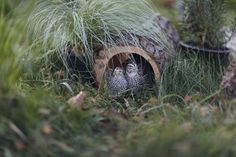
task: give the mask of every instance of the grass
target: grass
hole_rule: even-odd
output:
[[[181,51],[180,52],[176,57],[173,62],[170,68],[167,70],[162,83],[163,87],[165,90],[165,94],[169,94],[174,93],[182,96],[191,95],[194,93],[204,93],[204,95],[208,95],[213,92],[217,90],[219,87],[219,83],[222,78],[221,78],[223,75],[224,69],[227,64],[223,64],[216,59],[214,60],[209,60],[205,58],[203,57],[205,56],[199,56],[196,54],[190,54],[193,52],[189,52]]]
[[[216,156],[223,157],[236,156],[235,147],[235,118],[236,114],[235,102],[223,98],[221,94],[215,94],[220,88],[220,82],[225,67],[223,65],[218,67],[214,66],[210,62],[196,56],[184,56],[185,51],[181,50],[163,76],[158,85],[147,91],[143,91],[134,96],[126,95],[115,100],[108,97],[107,93],[100,93],[88,85],[77,83],[72,84],[68,81],[61,79],[56,74],[63,66],[57,55],[53,54],[47,57],[48,63],[41,59],[42,51],[40,47],[33,48],[34,53],[25,53],[27,47],[33,43],[25,37],[24,20],[19,23],[14,12],[5,11],[1,14],[0,25],[1,38],[0,43],[0,87],[0,157],[28,157],[35,156],[39,157],[82,156],[86,157],[93,156],[103,157],[110,156],[160,156],[164,157],[171,156]],[[80,91],[86,91],[88,95],[85,100],[85,107],[77,109],[73,108],[66,103],[69,98]],[[60,84],[64,82],[69,84],[74,94],[71,93],[67,86]]]
[[[35,38],[36,45],[42,45],[42,48],[47,52],[60,52],[57,55],[63,59],[64,54],[62,53],[64,49],[67,49],[66,45],[69,43],[78,47],[79,51],[77,55],[81,56],[85,56],[88,61],[89,59],[89,64],[94,64],[94,56],[96,56],[93,50],[93,43],[98,43],[105,47],[109,47],[117,45],[114,38],[117,37],[121,38],[124,43],[127,44],[128,40],[124,34],[124,32],[131,35],[135,34],[150,38],[156,42],[172,50],[170,44],[168,44],[167,39],[159,27],[154,27],[152,22],[147,22],[147,18],[151,17],[155,11],[150,4],[144,0],[129,0],[125,3],[120,0],[111,1],[107,0],[99,0],[95,1],[91,0],[77,0],[73,1],[57,0],[47,0],[45,1],[39,1],[36,5],[29,19],[29,28]],[[144,30],[144,24],[149,26],[153,31]],[[46,58],[47,54],[44,53]]]

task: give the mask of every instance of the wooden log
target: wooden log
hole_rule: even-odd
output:
[[[157,64],[156,59],[152,54],[148,53],[141,48],[140,47],[130,46],[116,46],[118,47],[114,47],[106,49],[105,49],[99,52],[99,56],[96,60],[95,68],[95,72],[97,85],[99,89],[103,88],[104,84],[104,77],[106,70],[107,69],[109,65],[109,62],[114,56],[121,55],[123,56],[120,58],[120,62],[124,62],[128,59],[130,54],[137,54],[144,58],[151,66],[154,73],[154,77],[156,81],[157,80],[160,78],[160,67],[158,63]]]

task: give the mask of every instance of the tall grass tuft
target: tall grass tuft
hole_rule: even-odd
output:
[[[191,55],[187,55],[182,53],[178,53],[173,61],[172,65],[166,70],[164,74],[161,82],[161,86],[159,91],[159,95],[162,96],[173,94],[178,95],[182,97],[197,94],[204,96],[211,94],[219,89],[221,80],[223,76],[224,70],[227,66],[224,64],[219,64],[220,59],[215,61],[211,61],[207,59],[196,54]]]
[[[94,55],[93,48],[93,44],[97,43],[101,44],[105,47],[115,46],[114,37],[119,36],[126,44],[126,39],[122,32],[139,35],[152,39],[163,46],[171,49],[164,34],[159,28],[153,25],[152,21],[146,20],[151,18],[155,12],[155,10],[150,3],[144,0],[101,0],[40,0],[29,18],[29,31],[33,33],[35,43],[40,44],[45,51],[52,50],[56,50],[53,52],[62,52],[62,51],[68,43],[80,48],[79,54],[86,56],[93,64]]]

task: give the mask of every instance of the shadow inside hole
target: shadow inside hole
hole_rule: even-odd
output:
[[[94,71],[90,62],[87,58],[88,57],[83,56],[79,56],[72,52],[68,52],[66,55],[66,64],[68,72],[68,77],[73,80],[76,81],[78,81],[84,84],[85,83],[89,84],[93,86],[97,85],[96,84],[95,80]]]

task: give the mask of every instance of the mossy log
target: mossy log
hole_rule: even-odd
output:
[[[127,43],[123,43],[123,40],[118,37],[115,42],[117,46],[100,50],[97,55],[95,67],[96,83],[99,88],[103,87],[104,82],[104,78],[107,68],[114,68],[114,66],[119,66],[127,60],[129,59],[132,54],[136,54],[144,58],[148,62],[152,69],[155,81],[160,79],[160,75],[169,64],[171,60],[175,54],[176,50],[179,40],[179,36],[176,29],[170,24],[169,20],[159,14],[156,14],[153,19],[153,21],[157,27],[160,27],[166,35],[167,40],[169,41],[170,46],[172,50],[168,49],[164,46],[157,43],[145,37],[140,36],[136,35],[124,34]],[[113,67],[109,65],[112,59]]]
[[[155,57],[142,49],[138,47],[130,46],[118,46],[116,47],[110,48],[100,51],[98,58],[96,60],[95,69],[97,86],[100,88],[102,87],[105,79],[104,78],[106,69],[109,67],[109,62],[113,57],[117,58],[114,60],[116,60],[114,64],[118,66],[118,65],[123,63],[124,62],[128,59],[129,59],[129,54],[137,54],[143,57],[151,66],[153,70],[155,79],[158,80],[160,76],[159,64],[155,61]]]

